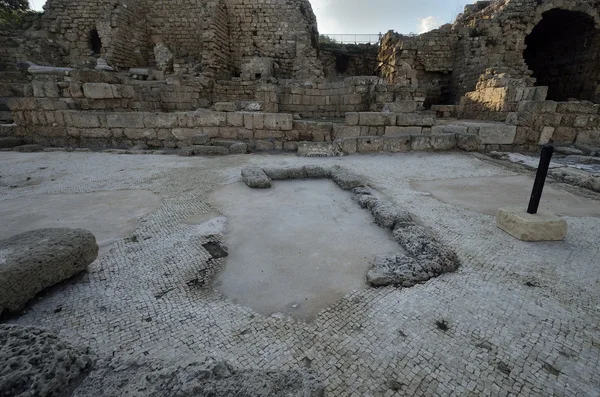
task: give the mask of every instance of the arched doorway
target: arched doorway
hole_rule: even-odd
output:
[[[552,9],[542,14],[542,19],[525,40],[526,48],[523,55],[528,66],[537,80],[536,85],[549,87],[548,100],[565,101],[571,98],[597,101],[596,90],[600,76],[600,32],[596,29],[594,19],[585,13],[558,9]]]

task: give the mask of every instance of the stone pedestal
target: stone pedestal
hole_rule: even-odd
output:
[[[528,214],[523,208],[502,208],[498,210],[496,218],[497,226],[517,239],[524,241],[559,241],[564,239],[567,234],[567,223],[564,219],[552,214],[541,212],[534,215]]]

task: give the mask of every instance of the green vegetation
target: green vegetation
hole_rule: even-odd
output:
[[[39,15],[39,13],[31,9],[28,0],[0,0],[0,27],[19,28],[31,21],[32,17]]]

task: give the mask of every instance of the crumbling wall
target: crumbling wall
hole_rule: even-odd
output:
[[[235,70],[239,73],[244,58],[261,57],[269,57],[275,60],[275,76],[281,78],[289,78],[301,76],[323,77],[322,67],[317,57],[318,35],[315,16],[308,0],[277,0],[261,2],[255,2],[247,0],[226,0],[229,17],[229,28],[232,59]]]
[[[333,80],[337,78],[344,78],[350,76],[373,76],[378,75],[378,63],[377,59],[380,47],[376,44],[354,44],[320,43],[320,58],[323,65],[325,75],[329,80]]]
[[[231,50],[227,10],[223,1],[217,1],[219,2],[209,3],[209,18],[206,31],[203,34],[202,68],[215,79],[226,79],[231,78],[233,71],[233,64],[231,56]]]

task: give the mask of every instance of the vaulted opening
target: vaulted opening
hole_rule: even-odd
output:
[[[101,39],[96,29],[92,29],[90,33],[90,37],[89,39],[91,52],[96,55],[101,53],[102,45]]]
[[[593,18],[584,13],[557,9],[553,9],[542,14],[543,18],[527,37],[525,43],[527,47],[523,54],[525,61],[537,80],[536,85],[549,87],[548,100],[565,101],[570,98],[597,101],[596,94],[596,89],[600,75],[600,37]]]

